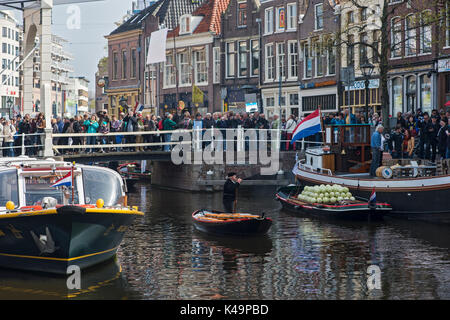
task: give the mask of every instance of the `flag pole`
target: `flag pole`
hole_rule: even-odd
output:
[[[320,122],[321,126],[322,138],[322,143],[325,144],[325,133],[323,123],[323,119],[321,110],[321,106],[320,105],[318,106],[319,112]]]
[[[75,162],[73,162],[72,165],[71,170],[72,186],[72,206],[74,203],[74,168]]]

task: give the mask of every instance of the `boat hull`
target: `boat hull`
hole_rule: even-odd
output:
[[[70,266],[75,265],[82,269],[88,268],[111,258],[115,255],[123,238],[124,233],[138,214],[119,212],[121,210],[114,210],[88,209],[75,206],[67,206],[56,209],[27,214],[7,215],[0,216],[0,267],[60,274],[66,274]]]
[[[331,184],[338,184],[349,188],[351,193],[355,196],[365,198],[369,198],[373,189],[376,191],[377,201],[389,203],[393,208],[389,215],[398,217],[419,218],[427,218],[427,220],[438,220],[442,221],[443,218],[450,219],[450,208],[449,204],[450,192],[450,176],[429,177],[405,179],[359,179],[351,177],[337,176],[332,176],[315,172],[295,168],[293,172],[298,180],[304,185]]]
[[[202,221],[195,216],[202,211],[200,210],[193,213],[193,222],[196,229],[203,232],[211,234],[226,235],[235,235],[239,236],[244,235],[262,235],[267,233],[272,224],[272,220],[268,218],[254,219],[236,219],[236,221]],[[217,213],[222,213],[220,212],[214,212]]]
[[[382,220],[385,214],[391,211],[391,207],[385,203],[381,204],[379,203],[373,208],[369,207],[369,205],[365,203],[358,204],[330,206],[326,205],[317,206],[309,204],[302,204],[289,198],[291,197],[289,196],[299,189],[296,185],[295,187],[284,187],[277,190],[276,198],[282,205],[283,209],[307,216],[312,216],[343,220]]]

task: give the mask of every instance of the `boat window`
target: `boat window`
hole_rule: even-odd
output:
[[[18,178],[16,169],[12,169],[5,171],[0,171],[0,207],[5,207],[8,201],[13,201],[17,206],[19,201],[18,196]]]
[[[24,176],[25,184],[25,192],[26,206],[30,206],[43,205],[43,198],[50,197],[56,199],[57,203],[64,205],[72,204],[72,190],[70,186],[63,185],[55,187],[51,186],[64,177],[65,173],[62,174],[54,174],[35,176],[32,175],[28,176]],[[75,188],[73,194],[73,203],[78,205],[78,191],[75,183]]]
[[[121,181],[119,176],[105,169],[101,170],[98,168],[83,168],[83,182],[85,197],[85,204],[95,204],[98,199],[100,198],[104,200],[104,206],[110,206],[117,205],[122,197]]]

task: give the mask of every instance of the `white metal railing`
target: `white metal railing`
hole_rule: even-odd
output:
[[[35,148],[44,147],[44,145],[42,144],[36,144],[36,139],[34,142],[26,138],[39,138],[40,135],[41,137],[41,142],[43,137],[44,139],[45,134],[43,133],[35,133],[31,134],[24,134],[14,135],[13,140],[13,145],[7,146],[5,146],[4,138],[10,138],[10,136],[4,135],[0,135],[0,141],[4,143],[0,145],[0,157],[2,156],[3,152],[3,150],[8,150],[21,149],[21,155],[26,155],[26,149],[29,148]],[[20,138],[20,145],[15,145],[16,140]]]

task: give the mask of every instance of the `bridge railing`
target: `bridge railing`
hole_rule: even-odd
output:
[[[64,133],[52,134],[53,139],[65,138],[72,139],[72,143],[66,144],[54,144],[53,148],[55,151],[71,149],[72,150],[101,149],[134,148],[157,147],[171,146],[183,144],[185,145],[192,144],[194,150],[201,150],[206,144],[215,143],[224,143],[224,147],[228,143],[236,143],[237,151],[244,150],[248,144],[254,142],[259,143],[264,142],[270,144],[274,144],[275,149],[280,150],[281,144],[289,144],[290,140],[281,139],[281,130],[275,129],[245,129],[241,127],[236,129],[224,128],[196,129],[184,129],[157,131],[118,132],[98,133]],[[126,138],[131,137],[134,141],[138,136],[143,140],[148,136],[160,138],[163,137],[164,141],[150,142],[131,142]],[[297,142],[303,151],[309,145],[322,145],[322,142],[310,141],[303,139]],[[180,141],[172,138],[181,136],[189,134],[191,139]],[[231,130],[234,134],[232,139],[227,139],[228,134]],[[94,145],[88,138],[90,137],[97,138]],[[170,136],[170,141],[165,140]],[[119,138],[114,141],[114,137]]]
[[[4,140],[12,137],[7,135],[0,135],[0,151],[0,156],[2,156],[4,149],[8,152],[12,151],[16,155],[18,154],[15,149],[20,149],[20,155],[26,155],[29,149],[34,149],[39,148],[44,146],[42,142],[45,136],[45,133],[33,133],[31,134],[17,134],[13,136],[13,142],[11,142],[7,145]]]

